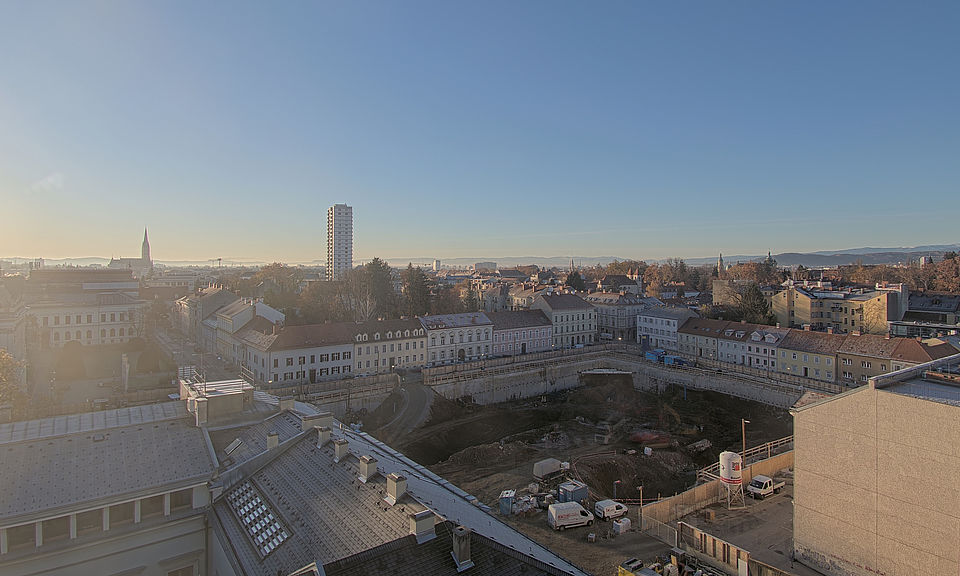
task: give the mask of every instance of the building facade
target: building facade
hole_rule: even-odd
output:
[[[352,207],[345,204],[336,204],[327,209],[327,255],[326,274],[327,280],[340,280],[346,272],[353,268],[353,218]]]
[[[779,360],[778,371],[782,373],[829,383],[836,383],[839,375],[838,360],[838,352],[847,336],[838,334],[816,332],[805,330],[790,330],[779,346]]]
[[[679,352],[678,330],[680,326],[690,318],[696,318],[697,314],[690,309],[674,307],[653,307],[640,312],[637,317],[637,343],[645,343],[650,347],[676,352]]]
[[[494,356],[510,356],[551,350],[553,346],[552,325],[549,318],[540,310],[524,310],[487,313],[487,317],[493,322],[493,343],[492,352]]]
[[[951,378],[936,374],[941,364],[957,366],[958,358],[954,357],[895,374],[869,379],[867,385],[794,410],[794,447],[793,544],[795,559],[830,576],[864,576],[912,574],[955,574],[960,572],[960,497],[956,488],[960,467],[960,385]]]
[[[360,374],[389,372],[397,368],[404,369],[421,367],[426,363],[427,353],[427,337],[426,332],[420,321],[415,319],[383,320],[373,320],[357,325],[354,346],[355,372]]]
[[[428,365],[447,364],[480,359],[490,356],[493,337],[493,325],[484,312],[424,316],[419,319],[427,335],[427,351],[429,355]]]
[[[537,296],[530,308],[543,311],[551,321],[553,328],[553,347],[558,348],[571,348],[594,344],[597,339],[597,320],[596,311],[593,305],[574,294],[543,293]]]
[[[645,298],[637,294],[624,292],[595,292],[583,296],[583,300],[594,306],[599,340],[636,342],[637,338],[637,315],[654,306],[663,306],[663,302],[655,298]]]

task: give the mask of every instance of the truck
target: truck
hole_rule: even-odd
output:
[[[773,479],[767,476],[761,475],[756,475],[752,480],[747,487],[747,490],[754,499],[762,499],[771,494],[778,494],[783,488],[786,482],[777,482]]]
[[[645,352],[645,356],[646,360],[658,363],[662,362],[662,359],[665,354],[665,351],[661,349],[656,349]]]
[[[676,366],[683,366],[687,365],[687,361],[683,358],[679,356],[673,355],[665,355],[663,358],[663,362],[665,365]]]
[[[556,530],[564,530],[569,527],[589,526],[592,525],[595,518],[593,514],[584,509],[580,503],[576,502],[552,503],[548,508],[547,521],[550,526]]]
[[[627,514],[628,510],[627,506],[613,500],[605,499],[595,503],[594,512],[595,516],[602,520],[608,520],[618,518]]]
[[[533,476],[538,480],[545,480],[559,475],[563,469],[561,461],[554,458],[548,458],[535,463],[533,467]]]

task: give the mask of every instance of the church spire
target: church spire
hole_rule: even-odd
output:
[[[146,226],[144,230],[144,235],[141,254],[141,259],[147,262],[151,260],[150,248]]]
[[[720,253],[719,256],[717,266],[717,275],[718,277],[722,277],[725,271],[725,269],[724,262],[722,257],[722,253]]]

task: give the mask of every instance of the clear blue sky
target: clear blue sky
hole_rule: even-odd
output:
[[[325,208],[338,201],[355,207],[355,257],[429,257],[578,254],[653,258],[955,242],[960,202],[960,2],[585,2],[541,1],[503,2],[52,2],[28,0],[0,5],[0,256],[137,256],[143,226],[149,226],[156,259],[235,258],[294,261],[325,259]]]

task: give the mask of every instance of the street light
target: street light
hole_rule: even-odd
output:
[[[621,482],[621,480],[616,480],[614,483],[614,499],[616,499],[617,495],[617,484],[618,486]]]
[[[751,422],[749,420],[741,419],[742,433],[742,453],[741,470],[746,462],[746,454],[745,431],[745,425]]]

